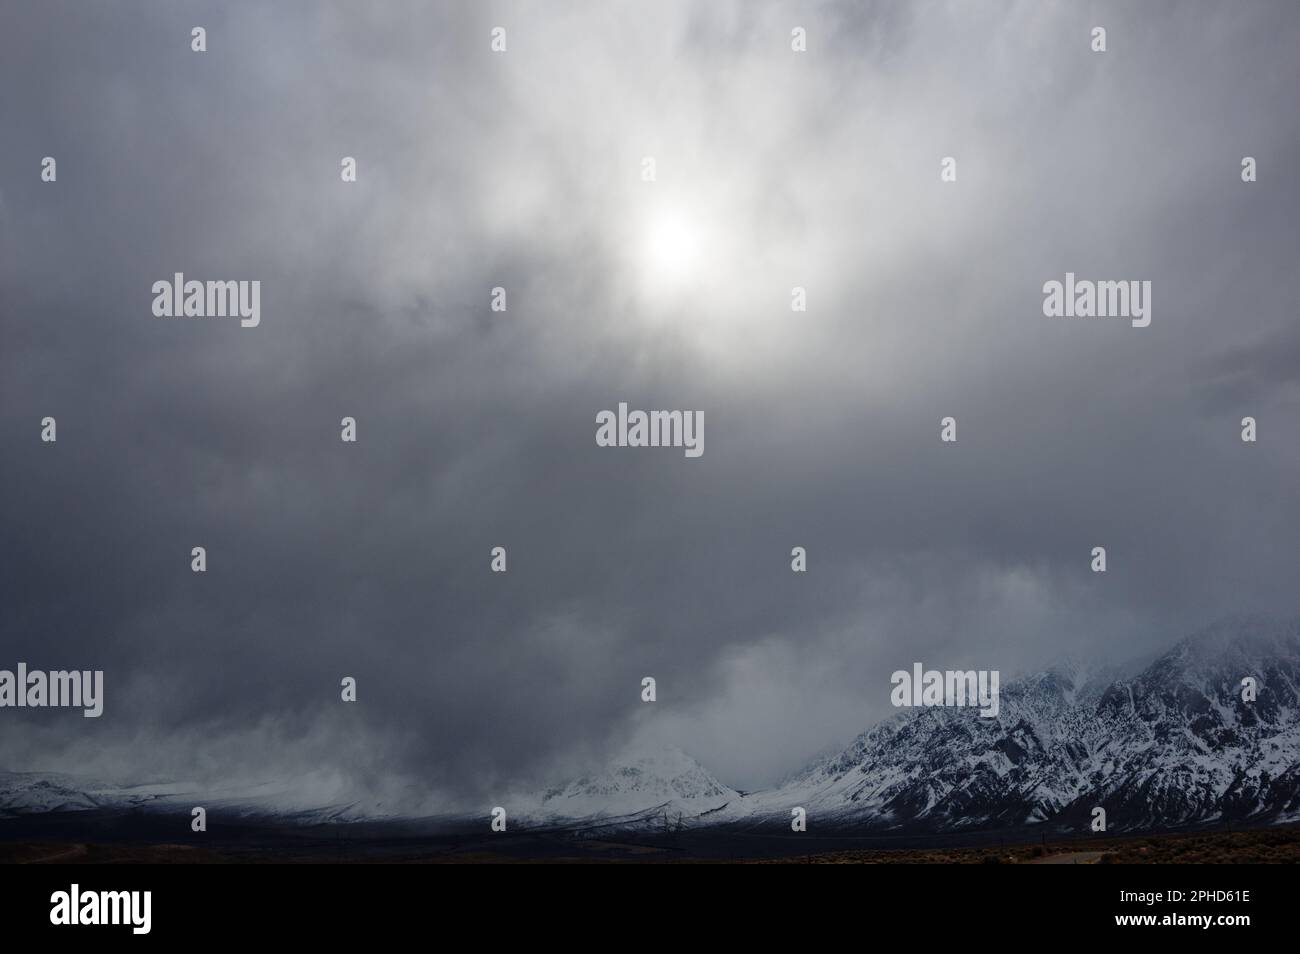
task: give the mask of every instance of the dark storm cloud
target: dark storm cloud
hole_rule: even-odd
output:
[[[632,738],[680,743],[734,785],[761,785],[887,713],[888,672],[913,662],[1017,671],[1069,653],[1106,658],[1146,650],[1234,609],[1293,613],[1297,404],[1289,353],[1295,237],[1299,16],[1289,4],[990,5],[376,5],[11,5],[0,60],[4,139],[0,162],[0,416],[5,660],[107,670],[106,716],[90,727],[43,712],[3,739],[5,766],[252,778],[315,771],[358,776],[376,789],[477,799]],[[594,414],[618,403],[705,411],[705,456],[596,448]],[[1154,282],[1153,325],[1044,319],[1041,284],[1065,274]],[[262,325],[152,318],[150,285],[178,270],[193,278],[262,280]],[[643,234],[667,205],[705,237],[696,271],[671,278],[647,265]],[[337,702],[341,675],[359,678],[359,704]],[[1261,443],[1242,445],[1238,421],[1259,416]],[[1110,573],[1087,572],[1093,545],[1109,547]],[[653,712],[637,700],[645,674],[660,681]],[[1260,183],[1240,183],[1240,156],[1260,159]],[[938,183],[939,157],[958,157],[958,183]],[[959,444],[939,443],[939,418],[958,417]],[[1110,51],[1089,53],[1088,29],[1108,26]],[[789,572],[791,546],[809,548],[810,573]],[[809,313],[789,312],[790,286],[808,287]],[[507,26],[510,52],[491,55],[487,32]],[[488,573],[488,551],[508,547],[509,573]],[[209,573],[189,573],[191,546],[208,547]],[[791,26],[809,29],[809,53],[789,53]],[[59,159],[57,185],[38,181],[43,155]],[[58,417],[58,444],[38,442],[44,415]],[[337,439],[343,415],[359,420],[356,446]],[[209,53],[189,52],[193,25],[207,26]],[[659,182],[638,181],[643,155],[657,156]],[[359,182],[338,181],[342,156],[358,158]],[[495,285],[509,289],[506,315],[487,308]]]

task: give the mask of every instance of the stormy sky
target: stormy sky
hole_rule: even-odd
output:
[[[1026,672],[1062,657],[1109,663],[1157,649],[1229,612],[1297,613],[1300,332],[1294,294],[1300,155],[1300,13],[1293,2],[935,3],[26,3],[4,0],[0,51],[0,668],[104,669],[105,714],[4,710],[0,768],[228,781],[311,775],[324,785],[449,808],[555,779],[630,746],[680,745],[731,786],[762,787],[889,714],[889,673],[912,665]],[[151,285],[180,271],[189,278],[261,281],[261,325],[153,317]],[[1152,281],[1152,323],[1044,317],[1042,284],[1070,271],[1082,278]],[[595,415],[625,400],[632,408],[701,410],[705,453],[596,446]],[[508,548],[508,573],[489,572],[493,546]],[[790,572],[791,547],[807,547],[808,573]],[[208,572],[190,572],[191,547],[207,547]],[[339,701],[342,676],[358,679],[358,702]],[[1090,572],[1090,549],[1107,547],[1108,572]],[[940,442],[940,418],[957,418],[957,443]],[[357,158],[358,182],[340,181],[341,157]],[[357,418],[357,443],[340,441],[341,417]],[[1258,182],[1241,182],[1241,157],[1257,158]],[[1258,443],[1240,441],[1245,415],[1258,418]],[[942,157],[957,158],[957,182],[940,182]],[[807,312],[791,312],[791,287],[807,288]],[[208,52],[191,52],[192,27],[206,27]],[[57,418],[57,443],[39,439],[44,416]],[[1092,27],[1107,28],[1107,52],[1090,50]],[[639,701],[645,675],[659,684],[654,705]],[[44,156],[57,159],[57,182],[40,180]],[[791,52],[793,27],[807,30],[807,52]],[[494,26],[506,28],[507,52],[490,50]],[[507,289],[508,311],[489,308],[496,286]]]

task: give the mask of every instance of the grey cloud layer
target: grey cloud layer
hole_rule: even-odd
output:
[[[254,776],[321,766],[473,800],[634,736],[680,743],[734,785],[759,786],[888,712],[888,672],[911,661],[1017,671],[1060,655],[1129,656],[1236,609],[1293,613],[1300,402],[1296,402],[1294,272],[1300,16],[1291,3],[1254,2],[1225,9],[1210,4],[440,5],[9,5],[0,56],[4,141],[0,159],[0,560],[4,659],[107,670],[106,715],[93,727],[30,716],[0,742],[4,767],[69,767],[100,751],[103,771]],[[262,326],[153,320],[148,287],[178,270],[194,277],[262,280]],[[595,448],[594,414],[619,402],[705,411],[705,457]],[[1040,286],[1065,274],[1154,281],[1153,325],[1044,319]],[[642,235],[663,203],[693,215],[709,243],[688,288],[664,289],[643,269]],[[362,703],[340,713],[341,674],[358,676]],[[509,28],[510,52],[493,57],[486,38],[496,23]],[[1089,548],[1110,548],[1107,576],[1087,573]],[[643,674],[660,680],[653,712],[637,701]],[[1258,416],[1261,443],[1241,445],[1237,421]],[[493,545],[509,547],[509,574],[486,572]],[[938,419],[958,416],[959,445],[938,442]],[[1261,182],[1239,182],[1240,156],[1259,158]],[[59,418],[58,445],[37,442],[43,415]],[[788,572],[794,544],[809,548],[810,574]],[[1086,48],[1094,23],[1110,29],[1106,55]],[[189,52],[189,27],[208,27],[209,53]],[[808,314],[788,311],[790,286],[808,287]],[[338,442],[341,416],[358,418],[359,444]],[[341,156],[358,157],[360,182],[338,181]],[[194,544],[210,552],[206,577],[187,570]],[[492,286],[509,288],[508,314],[487,310]],[[809,53],[789,53],[793,24],[809,29]],[[659,182],[637,181],[642,155],[658,158]],[[958,183],[938,183],[943,155],[958,157]],[[59,159],[58,184],[38,181],[43,155]]]

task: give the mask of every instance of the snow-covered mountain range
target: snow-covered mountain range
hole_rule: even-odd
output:
[[[394,813],[378,802],[340,799],[336,790],[310,799],[304,796],[305,791],[320,791],[318,779],[293,779],[272,783],[216,787],[184,782],[163,782],[128,786],[71,774],[0,771],[0,819],[46,814],[102,811],[189,814],[194,806],[202,806],[209,811],[247,820],[274,818],[285,823],[312,824],[394,817]]]
[[[1108,830],[1130,830],[1216,822],[1300,821],[1300,623],[1240,617],[1217,624],[1177,644],[1152,662],[1126,669],[1096,669],[1069,663],[1002,685],[998,717],[985,719],[973,708],[909,708],[867,730],[843,751],[820,759],[772,790],[742,796],[678,749],[619,760],[604,770],[507,804],[516,825],[582,830],[789,826],[791,808],[803,807],[811,827],[906,831],[950,831],[1043,824],[1073,828],[1086,827],[1096,806],[1106,809]],[[120,789],[88,787],[72,778],[0,773],[0,816],[116,805],[146,810],[193,802],[193,793],[160,786]],[[350,804],[298,813],[302,822],[375,816]],[[242,799],[243,810],[283,813],[278,800],[254,795]],[[1243,699],[1243,680],[1255,680],[1257,698]]]
[[[821,760],[774,791],[758,794],[733,807],[737,817],[788,819],[790,806],[800,805],[824,825],[942,831],[975,828],[1007,828],[1049,821],[1076,828],[1090,820],[1095,807],[1105,808],[1108,830],[1140,829],[1222,821],[1300,820],[1300,624],[1237,618],[1192,636],[1138,671],[1091,671],[1068,664],[1004,685],[998,718],[981,718],[971,709],[938,708],[906,710],[863,733],[843,753]],[[1243,700],[1243,678],[1255,679],[1258,696],[1252,703]]]

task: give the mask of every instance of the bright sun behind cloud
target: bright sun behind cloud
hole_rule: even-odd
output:
[[[768,345],[779,352],[782,332],[794,326],[790,321],[773,327],[788,310],[790,281],[785,272],[801,277],[805,274],[781,261],[782,234],[769,235],[749,213],[747,194],[728,185],[720,188],[716,177],[701,176],[687,188],[662,183],[636,183],[639,193],[628,202],[629,212],[620,220],[622,263],[630,294],[624,316],[663,340],[664,331],[692,347],[719,372],[755,360]],[[773,248],[778,265],[772,268]]]
[[[689,280],[706,266],[707,253],[702,226],[682,210],[672,207],[657,210],[652,214],[646,228],[644,239],[644,267],[650,280],[671,287]]]

